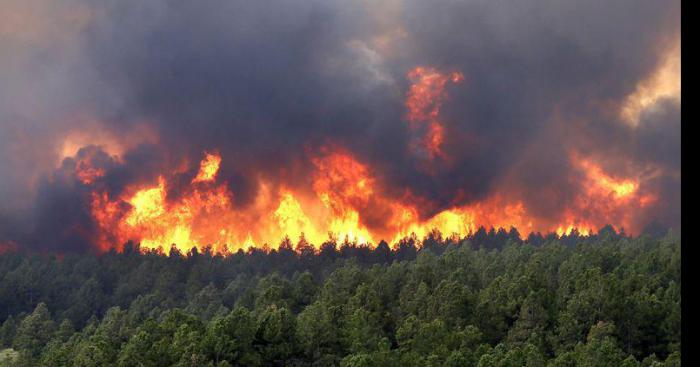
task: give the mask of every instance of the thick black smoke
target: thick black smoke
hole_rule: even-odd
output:
[[[100,128],[118,135],[146,124],[157,132],[158,142],[131,145],[120,162],[99,161],[108,170],[99,183],[115,194],[130,183],[153,180],[157,173],[185,158],[196,162],[204,151],[219,151],[224,158],[221,173],[230,185],[237,205],[246,206],[255,196],[258,175],[293,186],[309,186],[311,164],[308,155],[327,143],[341,146],[372,166],[397,196],[407,189],[430,202],[423,215],[486,197],[501,189],[518,195],[535,214],[547,217],[561,211],[580,188],[570,182],[573,171],[568,157],[572,148],[600,158],[609,170],[622,174],[655,168],[661,173],[645,182],[663,195],[653,217],[640,213],[640,221],[658,220],[669,226],[680,225],[680,104],[666,101],[641,117],[637,128],[624,123],[609,108],[618,108],[642,80],[652,74],[679,33],[679,1],[557,2],[531,0],[511,3],[496,1],[227,1],[94,1],[50,1],[51,12],[16,3],[8,7],[41,25],[33,35],[23,36],[25,24],[10,25],[0,46],[19,55],[13,60],[0,61],[0,75],[10,78],[0,89],[0,96],[11,102],[0,102],[0,149],[5,157],[0,178],[0,237],[40,248],[87,249],[84,233],[92,231],[83,185],[69,175],[71,160],[56,164],[56,143],[66,131],[82,128],[72,116],[85,113],[99,122]],[[421,64],[464,73],[465,83],[450,86],[441,119],[449,132],[444,149],[454,160],[427,173],[422,158],[411,153],[405,105],[408,71]]]

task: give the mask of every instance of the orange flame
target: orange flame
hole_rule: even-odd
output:
[[[640,178],[622,178],[614,177],[605,172],[601,166],[590,159],[583,158],[574,153],[571,157],[574,167],[578,167],[584,174],[582,185],[585,189],[579,193],[565,215],[565,223],[557,228],[556,233],[561,234],[569,234],[574,228],[583,234],[590,234],[594,228],[598,228],[607,223],[614,223],[620,227],[628,229],[635,228],[634,213],[656,201],[656,194],[640,192]]]
[[[292,239],[303,237],[318,246],[329,238],[361,243],[374,243],[383,238],[395,242],[412,235],[423,238],[436,229],[446,235],[464,236],[475,231],[480,227],[517,228],[524,234],[534,231],[553,231],[561,235],[577,232],[586,235],[612,221],[628,228],[632,225],[629,210],[647,205],[654,200],[653,195],[640,193],[638,179],[612,177],[593,161],[573,154],[572,161],[584,174],[584,189],[563,214],[559,222],[552,223],[534,216],[522,201],[496,195],[477,202],[447,209],[426,217],[421,217],[420,204],[410,193],[400,198],[389,196],[385,189],[386,185],[374,176],[371,167],[357,160],[346,151],[325,146],[320,155],[310,158],[316,172],[311,177],[310,191],[281,187],[276,194],[268,183],[260,180],[258,194],[253,204],[247,207],[234,207],[231,194],[225,182],[217,182],[216,178],[221,159],[218,154],[207,153],[201,162],[199,172],[186,192],[176,199],[168,199],[168,182],[162,175],[155,186],[135,188],[121,198],[113,199],[103,192],[93,192],[92,209],[95,221],[102,230],[97,240],[102,251],[128,240],[140,241],[142,248],[168,251],[173,244],[183,253],[193,247],[202,248],[209,245],[217,252],[227,253],[236,249],[262,245],[288,236]]]
[[[192,183],[201,182],[210,182],[214,180],[216,175],[218,172],[221,161],[221,157],[217,154],[212,154],[206,153],[205,158],[201,161],[200,165],[200,169],[196,177],[192,181]]]
[[[431,160],[436,157],[447,158],[442,149],[444,137],[444,125],[439,121],[440,111],[444,101],[447,97],[445,89],[448,82],[457,83],[461,82],[465,77],[460,72],[443,73],[433,68],[427,67],[416,67],[408,73],[408,77],[412,84],[407,94],[406,105],[408,111],[407,118],[413,130],[420,130],[420,124],[426,124],[427,130],[418,145],[417,150],[424,149]]]
[[[90,185],[94,183],[97,178],[103,177],[106,173],[104,169],[94,167],[85,160],[79,160],[76,164],[76,170],[75,168],[77,178],[85,185]]]
[[[601,167],[588,160],[579,160],[577,163],[586,173],[588,179],[591,183],[588,190],[590,191],[603,196],[610,195],[615,199],[623,199],[632,197],[638,189],[639,185],[637,181],[629,179],[616,179],[606,174]]]
[[[525,198],[504,190],[475,202],[454,205],[444,210],[429,212],[427,208],[437,207],[427,199],[415,196],[411,191],[392,188],[375,173],[372,166],[339,147],[327,145],[309,158],[313,171],[304,184],[291,188],[280,182],[269,182],[257,176],[257,196],[245,206],[235,204],[232,191],[219,175],[222,159],[218,153],[205,152],[196,175],[186,187],[173,190],[174,181],[169,180],[168,172],[161,172],[157,182],[145,187],[136,185],[129,187],[118,197],[111,197],[94,182],[105,174],[103,169],[92,167],[90,158],[76,163],[76,177],[86,185],[93,185],[91,208],[95,222],[100,230],[95,240],[102,251],[130,240],[138,241],[144,249],[169,251],[172,244],[184,253],[193,247],[202,248],[210,245],[215,252],[226,253],[241,248],[264,245],[288,237],[292,239],[302,238],[318,246],[329,238],[359,243],[374,243],[383,238],[395,243],[408,236],[425,237],[435,229],[448,236],[465,236],[483,227],[517,228],[521,233],[554,231],[560,235],[576,232],[587,235],[594,229],[610,223],[630,229],[635,228],[633,212],[656,202],[656,195],[643,190],[641,177],[620,177],[609,174],[593,158],[572,154],[571,161],[582,175],[572,178],[574,186],[580,187],[559,215],[539,215],[527,206]],[[406,96],[407,120],[412,131],[417,133],[416,152],[426,152],[431,161],[439,156],[444,162],[450,158],[443,149],[448,132],[440,119],[440,111],[447,97],[446,88],[449,83],[460,83],[465,77],[459,72],[445,73],[429,67],[417,67],[407,74],[412,84]],[[189,163],[183,162],[175,174],[190,172]]]
[[[131,195],[112,201],[105,193],[93,195],[93,215],[102,229],[110,235],[103,238],[124,242],[130,239],[138,240],[143,248],[154,249],[163,248],[174,244],[183,251],[193,247],[202,247],[208,244],[216,245],[220,244],[221,236],[227,231],[216,224],[208,226],[208,219],[231,210],[230,193],[224,185],[203,188],[195,187],[175,202],[167,202],[167,182],[161,175],[157,186],[140,189]],[[201,165],[200,173],[192,183],[211,181],[216,174],[221,157],[207,154]],[[118,209],[125,206],[129,207],[127,211]]]

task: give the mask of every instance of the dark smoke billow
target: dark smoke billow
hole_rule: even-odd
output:
[[[599,203],[581,203],[579,196],[589,188],[581,169],[572,162],[572,152],[597,162],[609,176],[639,178],[639,197],[658,196],[633,214],[614,209],[608,219],[626,223],[637,233],[652,220],[674,228],[680,226],[680,96],[658,97],[632,125],[618,113],[640,85],[657,71],[679,40],[680,2],[641,1],[558,3],[530,0],[506,7],[493,1],[430,2],[389,0],[377,2],[312,1],[255,3],[240,1],[150,1],[119,1],[93,2],[69,0],[31,5],[12,0],[5,8],[26,20],[0,28],[0,47],[13,57],[0,59],[0,74],[6,82],[0,89],[0,150],[5,158],[0,165],[0,240],[36,250],[81,251],[91,249],[98,227],[89,205],[96,187],[116,198],[131,186],[153,185],[161,174],[167,173],[169,202],[188,194],[203,152],[216,152],[223,157],[217,179],[227,184],[235,208],[254,207],[262,179],[277,189],[285,187],[303,190],[313,186],[314,160],[328,146],[338,147],[368,165],[386,197],[419,202],[419,216],[425,220],[447,209],[476,203],[496,196],[521,201],[538,224],[554,225],[572,208],[592,217],[601,210]],[[406,118],[407,72],[420,65],[464,74],[463,83],[446,85],[438,121],[446,132],[441,143],[450,161],[431,161],[411,150],[414,137]],[[385,202],[374,199],[357,207],[370,230],[388,226]],[[62,152],[64,142],[77,131],[106,138],[83,142],[66,157]],[[102,173],[88,185],[76,177],[76,163],[83,158]],[[116,140],[118,149],[106,143]]]

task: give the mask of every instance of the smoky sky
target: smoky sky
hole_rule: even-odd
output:
[[[517,2],[493,1],[222,1],[50,1],[31,4],[12,0],[1,5],[11,22],[0,30],[0,152],[5,157],[0,164],[0,238],[34,248],[80,250],[89,249],[85,234],[94,231],[86,198],[90,191],[70,176],[72,160],[60,161],[57,150],[67,131],[85,129],[85,115],[99,129],[133,140],[118,164],[96,146],[85,150],[107,173],[98,183],[115,195],[134,182],[152,182],[164,168],[172,168],[184,159],[197,162],[205,151],[218,151],[223,157],[221,173],[233,192],[236,205],[246,206],[255,198],[257,176],[299,187],[308,186],[312,166],[308,156],[329,143],[347,149],[360,161],[369,162],[375,175],[385,183],[389,194],[399,196],[407,189],[427,202],[421,214],[426,217],[451,206],[477,201],[503,190],[517,194],[536,215],[547,216],[566,208],[569,198],[581,189],[571,182],[574,169],[567,157],[572,149],[598,158],[608,171],[625,175],[647,169],[659,172],[643,184],[663,196],[658,207],[639,221],[659,220],[669,227],[680,225],[680,104],[662,99],[640,116],[637,127],[626,124],[612,112],[659,66],[665,51],[680,35],[680,1],[562,2],[531,0]],[[437,164],[428,172],[421,157],[410,152],[411,132],[405,119],[409,70],[421,65],[464,73],[464,83],[448,85],[440,118],[448,132],[443,146],[452,159],[449,165]],[[158,142],[139,141],[127,133],[144,124],[157,133]]]

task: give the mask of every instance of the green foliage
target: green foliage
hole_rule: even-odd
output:
[[[186,255],[175,252],[169,256],[132,250],[101,255],[67,255],[63,258],[12,253],[0,254],[0,344],[4,348],[0,354],[0,366],[410,366],[545,366],[550,367],[581,366],[680,366],[681,312],[680,239],[673,235],[662,238],[621,236],[607,229],[597,237],[530,236],[531,242],[520,241],[515,233],[481,230],[465,240],[445,239],[437,232],[430,234],[418,248],[416,237],[404,239],[392,250],[385,242],[376,248],[327,242],[318,253],[304,241],[295,247],[287,240],[280,249],[267,252],[255,249],[223,257],[195,250]]]
[[[261,363],[260,356],[254,348],[253,344],[256,338],[257,326],[256,322],[250,312],[242,308],[237,308],[228,315],[214,319],[208,326],[201,342],[202,349],[206,357],[217,364],[222,361],[227,361],[244,365],[258,365]]]
[[[45,303],[39,303],[31,314],[24,318],[17,329],[13,345],[16,350],[20,351],[21,357],[25,363],[29,363],[37,358],[53,336],[55,325]]]
[[[0,327],[0,347],[10,347],[15,336],[16,331],[17,327],[16,322],[13,316],[9,316],[2,324]]]

